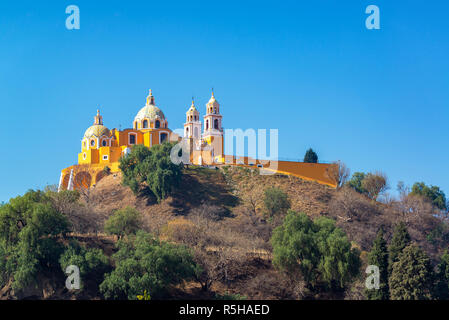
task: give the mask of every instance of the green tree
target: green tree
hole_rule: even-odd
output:
[[[135,145],[127,156],[120,158],[120,162],[119,167],[123,173],[123,184],[129,186],[134,193],[147,192],[154,195],[159,202],[167,197],[179,183],[182,175],[182,165],[177,165],[172,162],[170,158],[170,153],[174,144],[168,143],[165,143],[148,148],[143,145]]]
[[[397,261],[399,256],[403,249],[409,245],[411,241],[411,238],[409,234],[406,226],[404,222],[400,222],[395,228],[392,239],[388,248],[389,250],[389,272],[391,275],[393,264]]]
[[[35,282],[37,273],[52,273],[58,266],[58,259],[64,248],[63,244],[59,242],[56,236],[63,235],[69,231],[69,223],[66,217],[54,207],[51,200],[44,192],[30,190],[25,195],[14,198],[0,208],[0,261],[0,265],[4,266],[0,271],[0,279],[8,279],[12,277],[13,281],[12,286],[17,291]]]
[[[273,248],[273,263],[277,268],[286,272],[295,278],[299,275],[303,277],[310,289],[315,290],[320,286],[326,290],[337,291],[343,289],[354,277],[358,275],[361,263],[358,250],[351,248],[351,244],[342,230],[336,227],[334,221],[325,217],[320,217],[313,221],[304,213],[297,213],[290,210],[285,219],[283,224],[275,229],[271,241]]]
[[[118,251],[113,256],[116,266],[114,270],[105,276],[105,280],[100,284],[100,290],[104,295],[106,299],[125,299],[136,300],[138,295],[142,295],[145,291],[155,298],[160,298],[164,296],[169,288],[179,284],[186,280],[193,279],[195,274],[198,272],[198,267],[194,261],[191,253],[186,247],[158,241],[149,234],[140,230],[135,237],[120,240],[117,245]]]
[[[447,205],[445,193],[436,186],[428,186],[423,182],[417,182],[412,186],[412,190],[410,194],[424,197],[426,199],[432,203],[433,205],[442,210],[447,210]]]
[[[318,155],[314,152],[312,148],[310,148],[306,151],[303,162],[308,163],[317,163],[318,161]]]
[[[81,288],[84,288],[84,282],[92,283],[94,285],[94,289],[98,289],[98,286],[103,280],[105,273],[110,271],[109,259],[104,254],[102,250],[97,248],[92,248],[86,249],[80,245],[77,241],[72,241],[62,255],[60,256],[59,261],[62,271],[65,272],[66,268],[71,265],[76,265],[80,270]]]
[[[268,217],[272,218],[276,215],[281,215],[287,213],[291,206],[290,200],[288,199],[288,195],[280,189],[276,187],[272,187],[265,190],[264,195],[264,202],[266,213]]]
[[[135,209],[131,207],[127,207],[116,211],[105,223],[105,228],[106,233],[116,235],[120,237],[127,235],[134,234],[140,229],[141,229],[142,221],[140,212]]]
[[[391,300],[426,300],[432,298],[433,276],[433,272],[430,260],[423,250],[413,243],[404,249],[400,254],[397,261],[393,265],[392,272],[389,281]]]
[[[436,284],[435,295],[437,299],[444,300],[449,300],[449,254],[447,249],[446,249],[440,259],[440,263],[438,264],[436,276]]]
[[[389,188],[388,185],[387,178],[385,174],[379,172],[375,173],[370,173],[366,174],[361,183],[362,190],[366,191],[364,192],[370,199],[377,200],[378,196]]]
[[[367,192],[363,187],[362,185],[362,181],[363,181],[366,175],[365,173],[361,172],[354,172],[354,173],[351,178],[346,184],[348,186],[352,188],[359,193],[364,194],[368,193]]]
[[[366,289],[365,291],[366,297],[370,300],[389,300],[388,274],[388,253],[387,244],[384,238],[384,234],[382,229],[380,229],[377,234],[372,246],[371,250],[368,256],[368,264],[378,266],[380,275],[380,279],[379,289]]]

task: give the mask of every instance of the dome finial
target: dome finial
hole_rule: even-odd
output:
[[[147,97],[147,105],[154,105],[154,98],[152,94],[152,89],[149,89],[149,95]]]
[[[194,97],[192,95],[192,107],[196,106],[194,104]]]
[[[212,96],[210,97],[214,98],[214,88],[212,86]]]
[[[102,116],[100,115],[100,111],[101,110],[97,109],[97,114],[94,118],[94,125],[103,125]]]

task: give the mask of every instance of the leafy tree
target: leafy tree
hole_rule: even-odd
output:
[[[66,268],[71,265],[76,265],[80,270],[81,286],[83,289],[85,280],[95,285],[94,289],[97,289],[99,284],[103,281],[104,275],[106,272],[110,271],[109,259],[106,257],[101,249],[95,248],[86,249],[77,242],[73,240],[67,248],[64,253],[60,256],[59,261],[62,271],[65,272]]]
[[[134,234],[140,229],[142,224],[141,215],[137,210],[131,207],[127,207],[116,211],[105,223],[105,228],[106,233],[116,235],[120,237],[127,235]]]
[[[314,152],[312,148],[310,148],[306,151],[303,162],[308,163],[317,163],[318,161],[318,155]]]
[[[447,210],[447,205],[445,193],[436,186],[428,186],[423,182],[417,182],[412,186],[412,190],[410,194],[424,197],[425,198],[438,208],[442,210]]]
[[[366,174],[362,172],[354,172],[354,173],[351,178],[347,183],[346,185],[352,188],[359,193],[364,194],[365,194],[368,192],[363,188],[362,183],[363,179],[365,178]]]
[[[281,215],[286,213],[290,209],[291,205],[290,201],[287,194],[280,189],[275,187],[272,187],[265,190],[264,195],[264,203],[267,215],[272,219],[276,214]]]
[[[135,237],[120,240],[117,245],[118,251],[113,256],[116,267],[113,271],[105,276],[105,280],[100,284],[100,290],[104,295],[106,299],[125,299],[136,300],[138,295],[142,295],[146,290],[153,298],[160,298],[164,296],[169,288],[173,286],[181,283],[185,280],[192,280],[198,269],[189,250],[185,247],[164,242],[160,242],[147,233],[139,231]]]
[[[400,254],[397,261],[393,265],[392,271],[389,282],[391,299],[396,300],[417,300],[432,299],[433,272],[430,260],[423,250],[414,244],[411,244],[404,249]]]
[[[340,290],[358,274],[361,263],[358,250],[351,248],[351,244],[342,230],[336,227],[334,221],[325,217],[320,217],[313,221],[304,213],[297,213],[290,210],[285,219],[283,224],[275,229],[272,236],[271,241],[273,248],[273,263],[279,269],[285,271],[293,277],[301,274],[310,289],[316,289],[320,286],[332,290]]]
[[[436,279],[436,285],[435,294],[436,298],[443,300],[449,300],[449,254],[447,248],[441,257],[441,258],[437,268]]]
[[[129,186],[134,193],[147,192],[154,195],[159,202],[167,197],[170,193],[179,183],[182,173],[182,165],[177,165],[172,162],[170,158],[170,152],[173,146],[170,142],[148,148],[143,145],[135,145],[127,156],[121,158],[119,167],[123,173],[123,184]]]
[[[50,272],[57,268],[59,255],[63,252],[63,246],[55,236],[64,234],[69,231],[69,223],[66,217],[53,207],[51,199],[44,192],[30,190],[25,195],[14,198],[0,208],[0,261],[0,265],[4,266],[0,271],[0,279],[6,280],[12,277],[13,281],[12,285],[15,290],[19,290],[34,282],[38,272]]]
[[[387,244],[384,238],[384,234],[382,229],[380,229],[377,234],[376,238],[373,242],[372,248],[368,256],[368,265],[374,265],[379,267],[380,276],[380,280],[379,289],[366,289],[365,291],[366,297],[370,300],[389,300],[388,274],[388,253]]]
[[[406,226],[404,222],[400,222],[395,228],[391,242],[388,248],[389,250],[389,272],[391,275],[393,264],[397,261],[400,254],[404,248],[410,244],[411,238],[409,234]]]
[[[370,199],[377,200],[378,196],[382,193],[388,189],[387,176],[382,173],[368,173],[363,179],[361,183],[362,189],[366,191],[366,194]]]

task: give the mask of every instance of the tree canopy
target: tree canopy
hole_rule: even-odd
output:
[[[113,234],[122,237],[126,235],[135,234],[141,227],[142,221],[140,212],[135,209],[131,207],[127,207],[116,211],[105,223],[104,230],[109,234]]]
[[[172,162],[170,158],[170,151],[174,145],[170,143],[164,143],[150,148],[143,145],[135,145],[129,154],[121,158],[119,167],[123,173],[123,184],[129,186],[136,195],[142,192],[148,192],[156,197],[159,202],[167,197],[173,189],[179,184],[182,174],[182,164],[177,165]]]
[[[413,243],[404,249],[399,255],[397,260],[393,265],[389,283],[391,298],[393,300],[426,300],[432,298],[433,284],[433,272],[430,260],[423,250]]]
[[[153,297],[158,298],[162,297],[170,287],[181,283],[185,280],[193,279],[194,275],[198,272],[198,267],[194,261],[191,253],[186,247],[158,241],[149,234],[139,230],[135,237],[119,240],[117,245],[118,251],[113,256],[116,266],[114,270],[105,276],[105,280],[100,284],[100,290],[104,295],[106,299],[124,299],[137,300],[137,295],[141,295],[146,291]]]
[[[335,226],[335,222],[331,219],[324,217],[320,217],[312,221],[305,213],[297,213],[290,210],[284,221],[283,225],[276,228],[273,233],[271,240],[273,247],[273,262],[276,267],[292,275],[299,274],[303,277],[309,287],[313,289],[323,285],[326,289],[335,290],[341,289],[359,273],[361,263],[358,250],[351,247],[351,244],[342,230]]]
[[[310,148],[306,151],[303,162],[308,163],[318,163],[318,156],[315,151],[311,148]]]
[[[417,182],[412,186],[412,190],[410,194],[424,197],[426,199],[432,203],[433,205],[442,210],[447,210],[447,203],[445,194],[439,187],[435,186],[428,186],[423,182]]]

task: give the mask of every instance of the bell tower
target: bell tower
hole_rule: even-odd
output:
[[[196,140],[201,139],[201,123],[199,113],[194,104],[194,100],[192,97],[192,104],[191,106],[186,113],[186,122],[184,125],[184,137],[187,138],[192,138]]]
[[[204,117],[204,125],[203,140],[212,147],[212,155],[211,155],[215,162],[222,162],[224,152],[223,139],[222,116],[220,113],[220,105],[215,98],[213,88],[211,96],[209,101],[206,105],[206,114]]]

